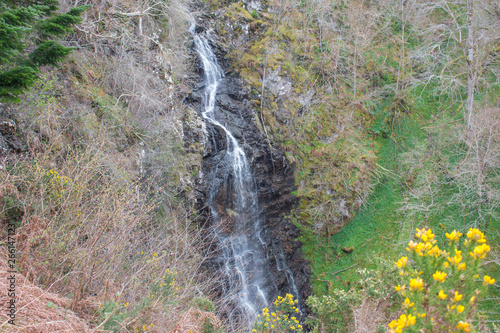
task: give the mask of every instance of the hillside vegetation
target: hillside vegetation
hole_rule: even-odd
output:
[[[220,323],[212,313],[210,300],[202,297],[208,283],[199,283],[201,259],[197,229],[193,224],[197,217],[191,199],[192,181],[201,166],[201,138],[198,146],[185,147],[183,125],[188,124],[194,129],[202,127],[195,113],[180,102],[189,91],[187,84],[198,79],[193,74],[188,39],[189,3],[92,1],[81,15],[83,20],[61,43],[74,49],[58,67],[42,65],[30,89],[19,96],[20,102],[0,104],[0,181],[0,216],[2,223],[2,264],[7,262],[7,225],[16,225],[16,268],[25,278],[17,281],[18,309],[15,327],[11,326],[2,311],[1,330],[26,332],[85,331],[132,331],[164,332],[182,324],[181,315],[201,316],[199,327]],[[40,35],[34,30],[21,41],[28,51]],[[66,12],[76,4],[62,1],[58,12]],[[7,289],[2,287],[1,298],[7,304]],[[3,63],[2,72],[12,68],[12,63]],[[26,4],[14,1],[10,6]]]
[[[431,228],[440,240],[455,229],[466,234],[471,226],[484,232],[491,250],[480,268],[496,280],[466,318],[477,332],[499,332],[500,266],[498,247],[500,240],[500,6],[496,1],[478,0],[420,1],[294,0],[242,1],[209,0],[194,4],[185,0],[163,1],[103,1],[71,2],[60,0],[56,13],[66,13],[75,6],[88,4],[73,32],[59,37],[63,46],[74,50],[59,62],[39,64],[21,90],[13,92],[20,101],[3,100],[0,106],[0,206],[2,261],[7,263],[7,225],[16,225],[16,268],[24,277],[18,280],[18,290],[29,297],[19,299],[15,330],[2,311],[1,329],[14,332],[95,331],[132,332],[212,332],[222,324],[208,294],[210,279],[201,268],[203,261],[193,185],[201,168],[203,155],[203,126],[195,111],[183,102],[198,81],[188,30],[194,15],[210,30],[232,71],[242,77],[249,87],[256,111],[255,121],[270,145],[281,147],[295,167],[297,207],[289,216],[301,230],[302,254],[311,262],[313,293],[308,302],[311,313],[303,325],[313,332],[386,332],[390,321],[399,318],[403,297],[392,288],[403,281],[395,264],[418,228]],[[26,57],[44,37],[35,29],[23,40],[22,55]],[[25,1],[4,1],[9,8],[33,4]],[[0,300],[8,302],[7,288],[0,288]],[[3,62],[0,71],[11,71],[13,62]],[[8,271],[2,262],[2,280]]]
[[[302,231],[303,251],[310,260],[313,272],[312,281],[316,295],[309,300],[312,312],[310,327],[321,332],[387,330],[386,323],[397,315],[392,286],[399,278],[394,264],[417,228],[431,227],[443,237],[454,229],[466,232],[471,226],[484,230],[494,248],[499,240],[499,134],[500,106],[498,98],[499,74],[500,17],[498,4],[480,1],[267,1],[260,6],[252,2],[229,3],[212,1],[208,4],[227,19],[215,21],[214,29],[227,49],[234,70],[246,79],[253,92],[259,113],[256,119],[271,144],[280,145],[296,166],[295,180],[300,204],[291,216]],[[479,304],[481,322],[475,322],[477,332],[493,328],[498,319],[499,287],[491,287],[492,296]],[[498,248],[483,267],[490,275],[499,276]]]

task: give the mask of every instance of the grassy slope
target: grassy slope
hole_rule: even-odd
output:
[[[440,104],[436,99],[424,98],[415,103],[412,114],[404,115],[392,128],[392,134],[388,138],[378,140],[378,168],[372,193],[352,221],[329,239],[321,236],[306,234],[301,239],[304,243],[303,250],[311,261],[313,273],[312,284],[316,295],[327,294],[333,288],[347,289],[360,278],[355,269],[362,268],[377,269],[377,261],[372,259],[396,261],[399,256],[406,253],[405,247],[416,227],[421,227],[425,225],[423,221],[427,217],[427,225],[433,229],[439,238],[444,237],[444,233],[455,228],[465,230],[469,219],[459,216],[463,213],[458,207],[445,204],[456,191],[455,187],[444,185],[437,198],[445,208],[440,212],[417,218],[407,215],[402,208],[404,199],[415,184],[410,183],[405,176],[407,171],[404,166],[402,154],[415,150],[417,145],[425,143],[436,128],[444,129],[445,133],[452,135],[446,124],[460,119],[460,114],[447,116],[445,120],[437,121],[430,115],[438,113]],[[492,220],[485,230],[489,244],[498,251],[500,228],[498,221]],[[482,303],[482,309],[486,312],[492,312],[489,320],[498,320],[498,300],[492,299]],[[451,150],[444,149],[438,152],[448,158],[450,167],[460,163]],[[491,263],[485,266],[486,273],[494,277],[500,277],[498,266]],[[491,298],[499,297],[499,287],[490,289]],[[341,248],[355,248],[352,253],[344,253]]]

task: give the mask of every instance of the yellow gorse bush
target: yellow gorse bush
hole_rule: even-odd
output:
[[[394,289],[405,298],[402,304],[403,314],[388,325],[390,333],[413,332],[471,332],[473,328],[471,322],[476,312],[478,299],[484,295],[488,286],[496,282],[488,274],[481,278],[481,262],[491,249],[487,244],[483,233],[478,229],[470,228],[466,235],[465,240],[461,241],[463,234],[455,230],[445,234],[446,238],[445,245],[440,248],[431,229],[423,228],[416,228],[416,240],[411,241],[406,249],[409,253],[409,257],[403,256],[395,264],[399,269],[399,274],[408,280],[409,287],[398,285]]]
[[[51,196],[56,199],[60,199],[64,194],[64,190],[71,184],[71,180],[65,176],[61,176],[56,170],[50,169],[44,175],[47,183],[49,192],[49,196]]]
[[[296,306],[298,301],[293,299],[293,295],[287,293],[285,297],[278,296],[276,300],[273,302],[274,306],[274,311],[270,311],[266,306],[262,311],[262,314],[258,314],[257,320],[251,332],[267,333],[290,332],[303,332],[303,328],[298,319],[294,315],[300,311]]]

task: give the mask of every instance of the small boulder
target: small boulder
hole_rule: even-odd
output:
[[[342,247],[341,250],[346,253],[352,253],[354,250],[354,248],[352,247]]]

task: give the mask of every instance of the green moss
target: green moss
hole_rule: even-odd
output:
[[[238,3],[234,3],[231,5],[231,9],[234,11],[232,12],[237,14],[237,16],[243,17],[247,22],[251,22],[254,21],[255,18],[245,9]]]

